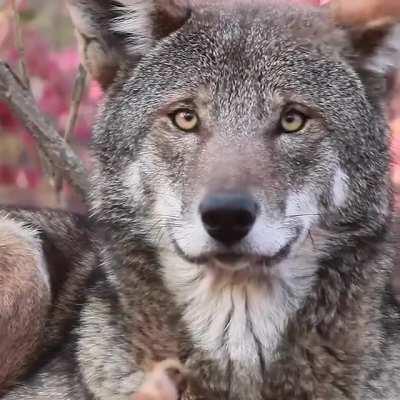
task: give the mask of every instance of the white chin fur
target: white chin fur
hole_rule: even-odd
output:
[[[229,360],[235,361],[238,366],[247,367],[267,365],[273,360],[276,349],[290,317],[300,308],[312,287],[317,266],[316,258],[311,250],[304,252],[296,252],[271,268],[265,268],[262,275],[249,273],[249,267],[237,271],[235,266],[230,271],[226,264],[217,268],[210,266],[201,266],[187,262],[172,252],[163,250],[159,256],[166,285],[176,298],[177,303],[183,307],[184,317],[195,344],[224,367]]]

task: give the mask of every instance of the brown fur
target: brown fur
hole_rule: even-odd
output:
[[[1,316],[0,321],[0,388],[23,372],[29,361],[31,361],[38,349],[42,335],[43,327],[50,303],[50,290],[44,275],[40,272],[38,263],[40,255],[38,251],[39,242],[33,237],[28,242],[27,238],[19,234],[20,226],[15,223],[15,229],[9,224],[2,226],[0,222],[0,288],[1,292],[0,303]]]
[[[33,365],[39,355],[51,351],[64,340],[64,332],[73,321],[76,315],[76,299],[81,299],[84,294],[83,289],[86,283],[87,277],[94,264],[92,247],[85,219],[57,211],[44,210],[39,214],[34,211],[9,209],[0,211],[0,381],[0,393],[7,388],[28,369]],[[46,284],[38,267],[35,257],[40,244],[49,269],[50,289]],[[46,342],[41,342],[42,334],[46,334]],[[7,224],[2,224],[4,216],[8,220]],[[10,229],[14,224],[17,229]],[[32,237],[33,231],[38,233]],[[76,229],[79,223],[80,230]]]

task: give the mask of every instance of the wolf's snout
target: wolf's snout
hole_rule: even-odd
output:
[[[250,231],[256,220],[258,209],[258,204],[250,195],[242,193],[228,193],[209,194],[200,204],[200,212],[203,224],[209,235],[219,242],[227,246],[230,246],[244,239]]]

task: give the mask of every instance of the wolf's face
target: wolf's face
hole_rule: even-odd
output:
[[[360,31],[353,35],[337,27],[328,12],[260,2],[252,3],[223,1],[211,6],[203,1],[194,2],[192,9],[186,8],[185,2],[140,2],[127,0],[107,6],[103,1],[74,1],[71,7],[72,15],[85,40],[83,49],[89,69],[107,85],[113,79],[96,131],[95,146],[98,164],[94,210],[109,223],[116,225],[125,240],[142,240],[161,251],[170,252],[189,263],[234,271],[250,268],[254,271],[263,271],[312,242],[314,229],[341,234],[344,239],[379,228],[388,214],[388,175],[387,132],[382,112],[384,74],[389,62],[385,49],[396,32],[385,27],[387,35],[379,31],[371,48],[362,43]],[[97,66],[89,59],[92,52],[104,62]],[[104,27],[100,34],[95,29],[100,22]],[[94,40],[97,48],[89,47]]]
[[[154,246],[165,246],[189,262],[230,269],[255,268],[261,269],[285,257],[308,237],[312,227],[320,221],[323,214],[337,212],[345,203],[349,194],[347,171],[342,162],[343,138],[351,136],[354,144],[360,142],[358,109],[368,110],[369,106],[365,96],[359,94],[361,84],[341,59],[321,58],[321,52],[304,42],[304,38],[291,37],[282,25],[274,23],[269,14],[202,16],[187,25],[177,34],[157,49],[157,59],[162,60],[162,67],[152,55],[145,59],[130,81],[124,85],[126,92],[138,93],[129,104],[131,133],[120,139],[129,141],[139,135],[137,157],[133,155],[128,165],[121,168],[125,190],[135,196],[147,189],[148,194],[129,201],[135,209],[142,209],[145,197],[146,220],[144,228],[151,231],[146,236]],[[211,21],[211,27],[203,27]]]
[[[360,230],[379,223],[387,214],[387,136],[378,99],[367,84],[380,89],[376,71],[358,71],[345,55],[350,45],[343,32],[338,31],[326,15],[315,11],[263,4],[251,9],[241,6],[210,10],[194,10],[190,18],[179,24],[179,29],[159,42],[133,67],[128,63],[113,86],[102,112],[95,142],[101,172],[100,195],[95,199],[103,216],[123,227],[125,234],[132,238],[139,235],[150,245],[173,253],[190,263],[230,270],[252,269],[259,272],[284,259],[312,239],[313,229],[317,227],[330,231]],[[129,17],[120,17],[116,28],[128,30]]]

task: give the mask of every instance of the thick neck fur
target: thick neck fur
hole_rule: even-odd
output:
[[[381,292],[388,279],[387,263],[376,258],[386,244],[371,241],[345,251],[337,248],[329,254],[315,254],[309,251],[299,251],[268,271],[266,276],[253,277],[221,271],[208,271],[203,267],[187,263],[171,252],[163,252],[157,256],[153,251],[140,251],[138,258],[133,251],[127,258],[126,247],[120,250],[120,256],[135,264],[118,269],[114,278],[119,285],[122,298],[130,299],[134,290],[136,299],[145,296],[157,305],[152,308],[150,320],[158,320],[147,330],[154,333],[153,339],[142,337],[143,341],[151,341],[158,337],[159,346],[153,350],[155,355],[165,345],[165,356],[171,356],[176,352],[191,365],[190,358],[197,354],[215,364],[226,378],[230,398],[246,398],[251,387],[252,398],[275,399],[286,398],[297,384],[305,394],[310,386],[324,398],[353,385],[362,377],[358,376],[361,355],[366,346],[372,346],[376,328],[370,321],[376,321],[379,299],[375,294]],[[161,339],[156,327],[167,309],[176,316],[169,319]],[[183,350],[178,342],[183,338],[192,344]],[[131,300],[125,300],[127,309],[139,309]],[[337,385],[330,384],[338,377]],[[151,357],[151,351],[142,357]],[[132,289],[132,276],[136,287]]]
[[[222,369],[230,370],[230,394],[244,399],[250,388],[262,388],[259,395],[253,394],[251,398],[276,399],[287,398],[295,386],[306,393],[308,384],[324,398],[330,398],[334,393],[348,390],[362,377],[358,376],[361,357],[366,348],[372,348],[375,328],[366,322],[375,319],[379,301],[373,293],[380,292],[386,271],[379,271],[374,247],[364,246],[352,252],[332,255],[324,260],[318,260],[310,256],[295,256],[280,264],[270,277],[270,284],[260,281],[236,282],[214,276],[207,276],[201,272],[191,278],[182,271],[167,283],[177,296],[178,302],[185,305],[184,317],[196,345],[218,363]],[[311,274],[298,280],[293,274],[295,269],[307,269]],[[164,259],[164,267],[172,266],[178,260]],[[329,384],[337,379],[337,387]],[[168,270],[164,273],[168,282]]]
[[[360,399],[356,393],[369,382],[362,366],[379,360],[376,354],[380,352],[379,345],[382,335],[380,324],[382,296],[390,277],[387,267],[392,261],[385,254],[385,243],[370,242],[360,246],[352,251],[338,252],[321,260],[317,284],[309,295],[305,304],[289,322],[278,349],[279,357],[273,362],[264,382],[263,400],[287,399],[289,394],[297,393],[299,399],[311,394],[316,398]]]

